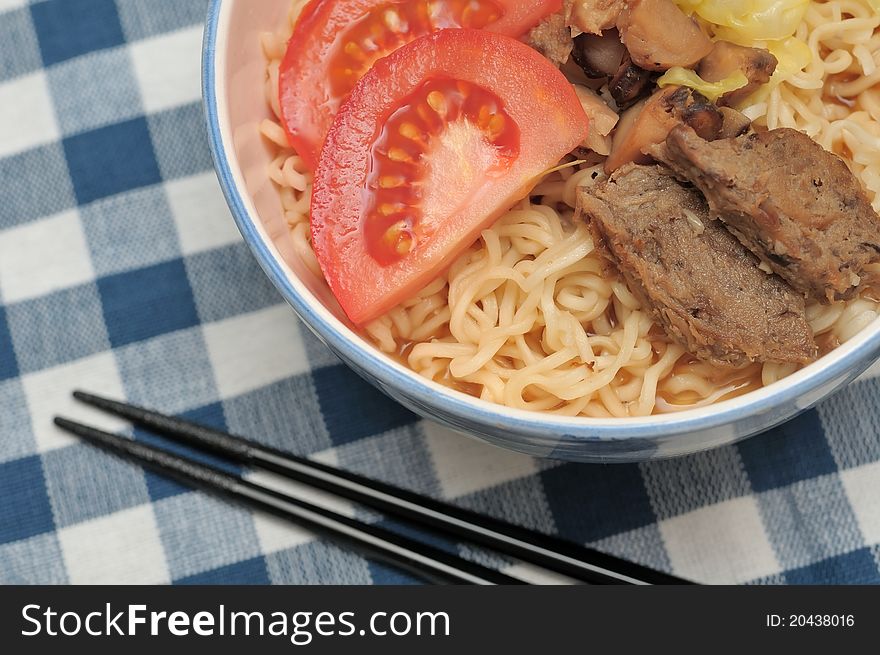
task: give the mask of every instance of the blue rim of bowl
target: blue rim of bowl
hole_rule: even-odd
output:
[[[836,351],[840,356],[827,356],[777,383],[732,399],[699,408],[641,418],[605,419],[559,416],[510,408],[480,400],[421,378],[413,372],[408,372],[352,333],[338,320],[322,316],[290,282],[283,262],[273,254],[256,227],[236,183],[219,122],[215,64],[217,34],[224,0],[210,0],[204,37],[202,59],[202,89],[211,152],[221,187],[238,228],[265,273],[302,320],[346,360],[354,363],[370,376],[422,405],[486,428],[490,432],[507,429],[512,434],[528,434],[533,444],[559,448],[560,441],[574,447],[579,443],[595,446],[597,442],[659,439],[673,435],[700,432],[723,426],[788,405],[852,371],[868,352],[880,351],[880,318]],[[868,360],[858,372],[870,365]]]

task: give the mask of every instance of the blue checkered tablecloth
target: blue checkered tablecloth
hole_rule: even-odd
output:
[[[110,429],[124,429],[122,424],[70,402],[71,389],[82,388],[187,416],[332,463],[705,582],[880,583],[880,413],[877,378],[869,373],[843,392],[772,433],[723,449],[673,461],[627,466],[572,465],[541,461],[495,449],[420,420],[359,380],[305,330],[262,275],[233,225],[212,172],[199,98],[199,60],[205,0],[0,0],[0,583],[382,583],[407,581],[394,571],[315,539],[309,533],[182,488],[72,440],[50,425],[57,412]]]

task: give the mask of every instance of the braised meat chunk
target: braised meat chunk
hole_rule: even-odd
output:
[[[573,0],[564,0],[561,10],[547,17],[529,32],[525,42],[543,55],[557,66],[564,64],[569,59],[573,46],[573,39],[570,26],[570,18],[573,4]]]
[[[708,142],[686,126],[678,126],[671,131],[664,146],[653,148],[651,154],[671,167],[679,176],[692,182],[705,196],[711,209],[744,244],[774,271],[799,291],[824,303],[851,298],[865,280],[864,266],[880,260],[880,219],[874,211],[861,185],[842,160],[799,131],[783,128]]]
[[[615,26],[618,17],[625,5],[625,0],[575,0],[570,17],[571,25],[579,32],[599,35],[604,31]]]
[[[696,190],[683,186],[666,167],[627,164],[601,183],[579,191],[578,214],[588,221],[601,252],[618,267],[631,288],[652,311],[669,336],[700,359],[721,366],[739,366],[753,361],[806,362],[816,357],[816,348],[805,314],[803,298],[781,279],[759,270],[758,260],[717,221],[711,220],[708,206]]]

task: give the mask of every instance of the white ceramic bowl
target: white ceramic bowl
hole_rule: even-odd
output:
[[[257,130],[261,120],[269,116],[263,89],[264,61],[258,34],[276,30],[286,16],[289,0],[212,0],[206,28],[203,67],[204,98],[211,144],[218,176],[238,227],[267,275],[308,327],[357,373],[418,414],[503,447],[539,456],[590,462],[621,462],[675,456],[731,443],[769,428],[795,416],[856,377],[880,356],[880,321],[876,321],[858,335],[822,359],[775,384],[728,401],[679,413],[631,419],[597,419],[560,417],[511,409],[485,402],[430,382],[379,352],[350,328],[325,284],[310,273],[295,257],[276,192],[265,172],[272,153]]]

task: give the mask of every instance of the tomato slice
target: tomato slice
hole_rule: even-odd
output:
[[[451,29],[432,33],[405,46],[380,61],[360,80],[339,112],[327,136],[315,176],[311,205],[312,242],[326,279],[349,318],[358,325],[375,318],[416,293],[438,275],[511,205],[528,194],[541,174],[586,138],[589,123],[571,84],[542,55],[516,39],[481,30]]]
[[[485,29],[515,37],[522,35],[547,15],[561,9],[562,0],[313,0],[300,15],[280,69],[279,86],[283,122],[291,143],[312,169],[317,165],[322,143],[339,107],[356,83],[375,61],[414,39],[439,29],[461,27]]]

